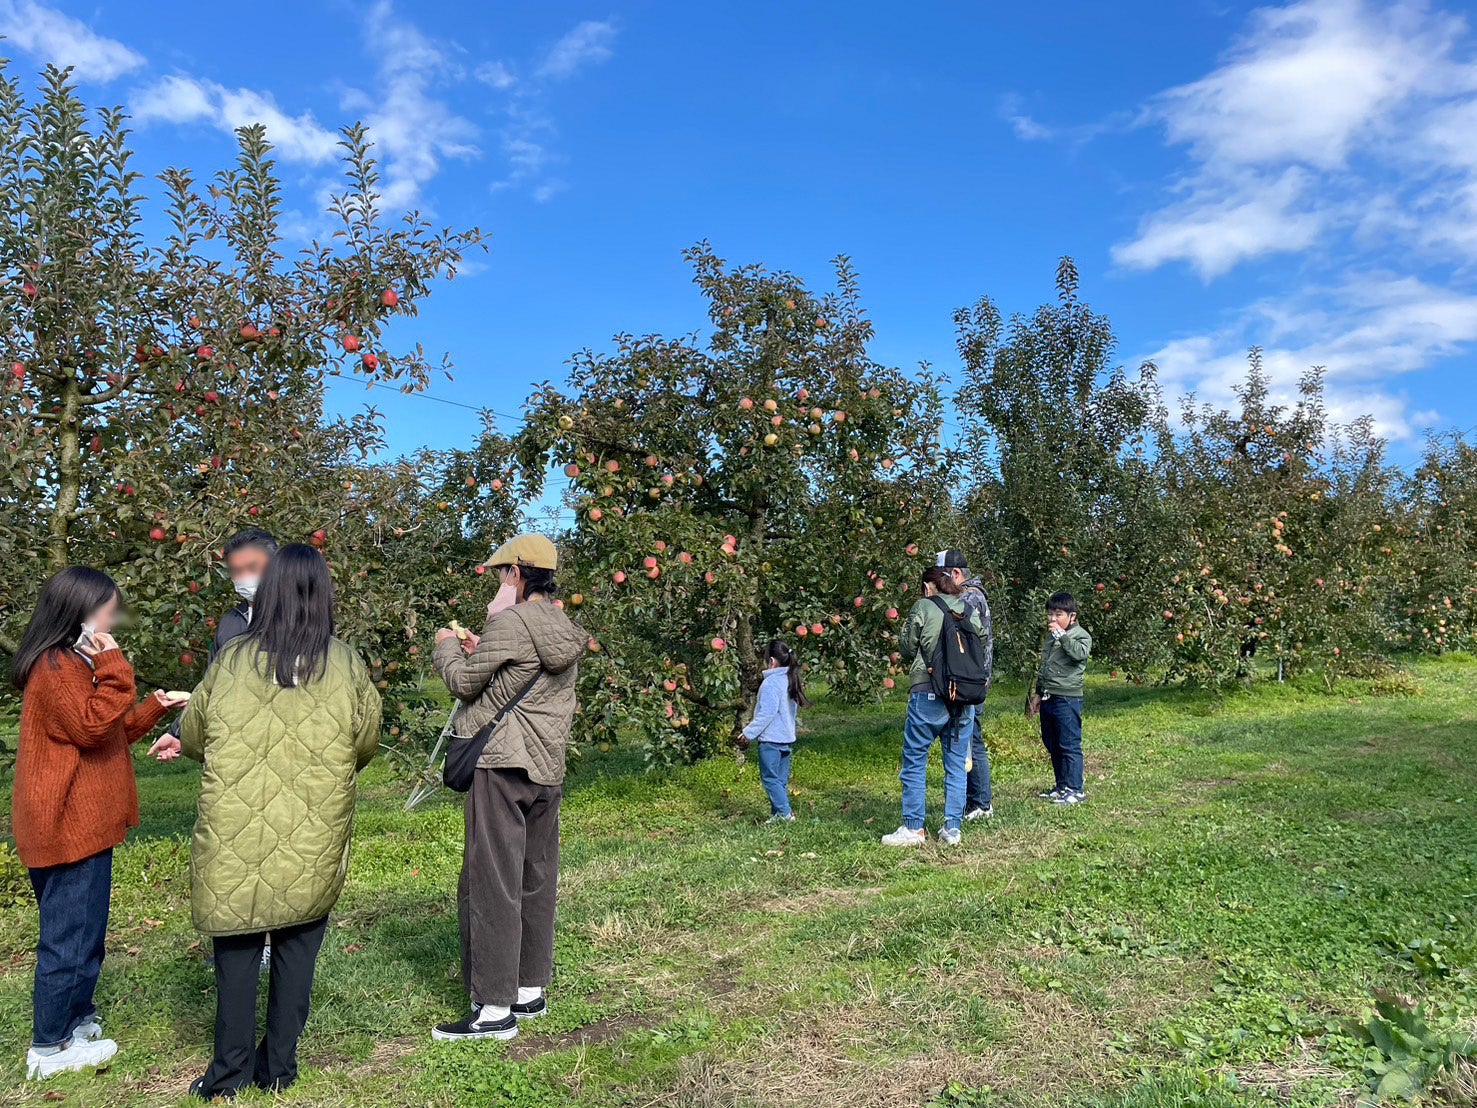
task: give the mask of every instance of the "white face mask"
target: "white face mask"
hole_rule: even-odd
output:
[[[80,647],[88,643],[97,634],[97,626],[95,621],[88,620],[83,622],[81,626],[81,632],[74,645]]]
[[[253,576],[239,579],[233,581],[233,586],[236,593],[249,603],[253,601],[260,583],[260,577]]]

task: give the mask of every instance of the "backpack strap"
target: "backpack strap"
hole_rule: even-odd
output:
[[[932,601],[945,616],[952,616],[957,622],[967,617],[967,612],[962,614],[954,612],[940,596],[935,595],[927,599]]]

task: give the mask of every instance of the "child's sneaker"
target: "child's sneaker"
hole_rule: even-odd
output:
[[[765,821],[766,824],[773,824],[787,822],[792,822],[796,820],[795,814],[792,813],[783,815],[779,814],[774,814]]]
[[[118,1046],[115,1041],[108,1039],[80,1040],[74,1037],[62,1048],[29,1048],[27,1056],[27,1078],[34,1080],[44,1080],[62,1072],[75,1072],[104,1066],[117,1054]]]
[[[96,1013],[74,1029],[72,1037],[74,1041],[81,1041],[86,1042],[100,1039],[102,1035],[102,1029]]]
[[[975,821],[985,819],[989,819],[993,817],[993,808],[991,804],[986,806],[973,808],[966,812],[963,817],[964,821]]]
[[[1085,802],[1086,796],[1083,790],[1066,789],[1053,799],[1053,803],[1063,805],[1076,805]]]
[[[1049,790],[1040,792],[1036,795],[1040,799],[1055,801],[1066,791],[1063,787],[1058,786]]]
[[[925,831],[921,828],[916,830],[901,825],[897,830],[881,837],[882,845],[893,847],[901,847],[921,845],[925,844],[927,840]]]
[[[962,841],[962,837],[960,829],[956,828],[942,828],[938,833],[938,841],[941,846],[956,846],[960,845]]]

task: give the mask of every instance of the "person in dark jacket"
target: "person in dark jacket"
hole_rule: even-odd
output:
[[[984,655],[987,689],[993,673],[993,639],[991,614],[987,595],[978,575],[970,572],[966,558],[960,550],[945,550],[937,555],[937,565],[948,570],[961,589],[960,598],[968,608],[978,615],[982,629],[980,635]],[[973,821],[993,817],[991,774],[988,751],[982,736],[983,704],[975,709],[967,779],[964,821]]]

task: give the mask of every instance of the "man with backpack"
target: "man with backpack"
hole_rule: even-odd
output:
[[[966,782],[965,766],[975,707],[983,701],[987,683],[981,621],[977,613],[965,604],[951,572],[940,566],[930,566],[922,576],[923,597],[914,604],[900,633],[900,651],[910,665],[910,695],[904,729],[901,772],[903,822],[896,831],[882,837],[883,846],[920,846],[928,840],[924,829],[927,759],[934,740],[941,741],[945,774],[945,813],[937,838],[941,845],[951,846],[960,844]]]
[[[982,629],[980,637],[984,652],[985,681],[987,694],[993,675],[993,639],[991,614],[987,595],[977,574],[971,574],[964,554],[956,549],[938,552],[936,564],[948,570],[956,583],[961,587],[961,598],[980,618]],[[964,819],[967,822],[991,818],[993,814],[991,777],[988,751],[982,736],[982,711],[977,708],[974,715],[967,779]]]

